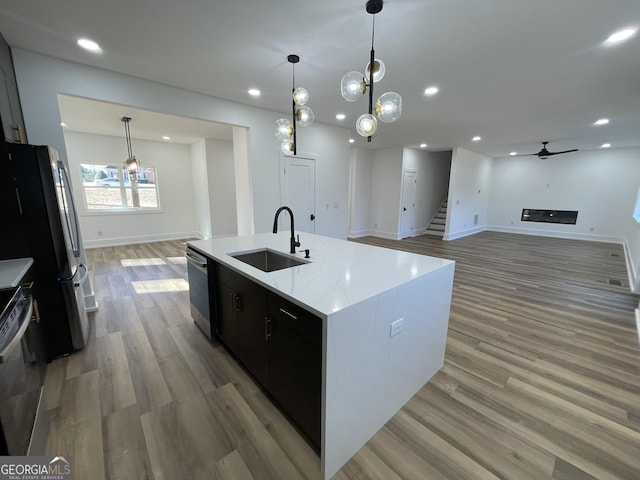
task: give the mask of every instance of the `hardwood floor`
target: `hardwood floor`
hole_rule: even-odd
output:
[[[615,245],[486,232],[447,243],[428,235],[400,241],[365,238],[361,242],[453,259],[457,261],[445,365],[335,476],[336,480],[371,479],[545,479],[568,480],[597,479],[636,479],[640,477],[640,356],[633,314],[639,298],[630,294],[622,247]],[[73,455],[76,479],[266,479],[316,479],[320,460],[250,378],[220,345],[208,342],[190,320],[183,242],[158,243],[88,250],[89,262],[100,310],[92,315],[90,342],[84,350],[49,364],[45,387],[52,423],[47,449],[50,455]]]

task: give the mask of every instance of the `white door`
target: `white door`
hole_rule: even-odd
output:
[[[411,237],[414,233],[415,225],[415,199],[417,180],[417,171],[404,171],[402,190],[401,219],[401,238]]]
[[[315,160],[311,158],[284,156],[281,174],[281,194],[282,204],[288,206],[294,212],[295,228],[296,232],[302,232],[315,233]],[[283,211],[280,215],[279,229],[290,229],[290,221],[287,212]]]

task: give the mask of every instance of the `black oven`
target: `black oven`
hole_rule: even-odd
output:
[[[14,289],[0,290],[0,307],[3,311],[0,315],[0,455],[44,455],[49,424],[42,395],[46,362],[44,347],[42,343],[37,307],[28,288],[20,286]]]

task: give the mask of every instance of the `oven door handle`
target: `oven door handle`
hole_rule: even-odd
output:
[[[206,260],[197,257],[193,255],[188,251],[184,254],[188,262],[197,268],[204,273],[206,272],[207,266]]]
[[[16,347],[21,341],[30,323],[33,312],[33,297],[27,297],[28,305],[27,311],[21,320],[19,329],[14,336],[0,353],[0,364],[5,363],[10,356],[13,351]]]

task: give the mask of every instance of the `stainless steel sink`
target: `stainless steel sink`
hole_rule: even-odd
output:
[[[261,270],[265,272],[270,272],[293,267],[305,264],[310,262],[269,249],[260,249],[251,251],[232,253],[228,254],[234,258]]]

